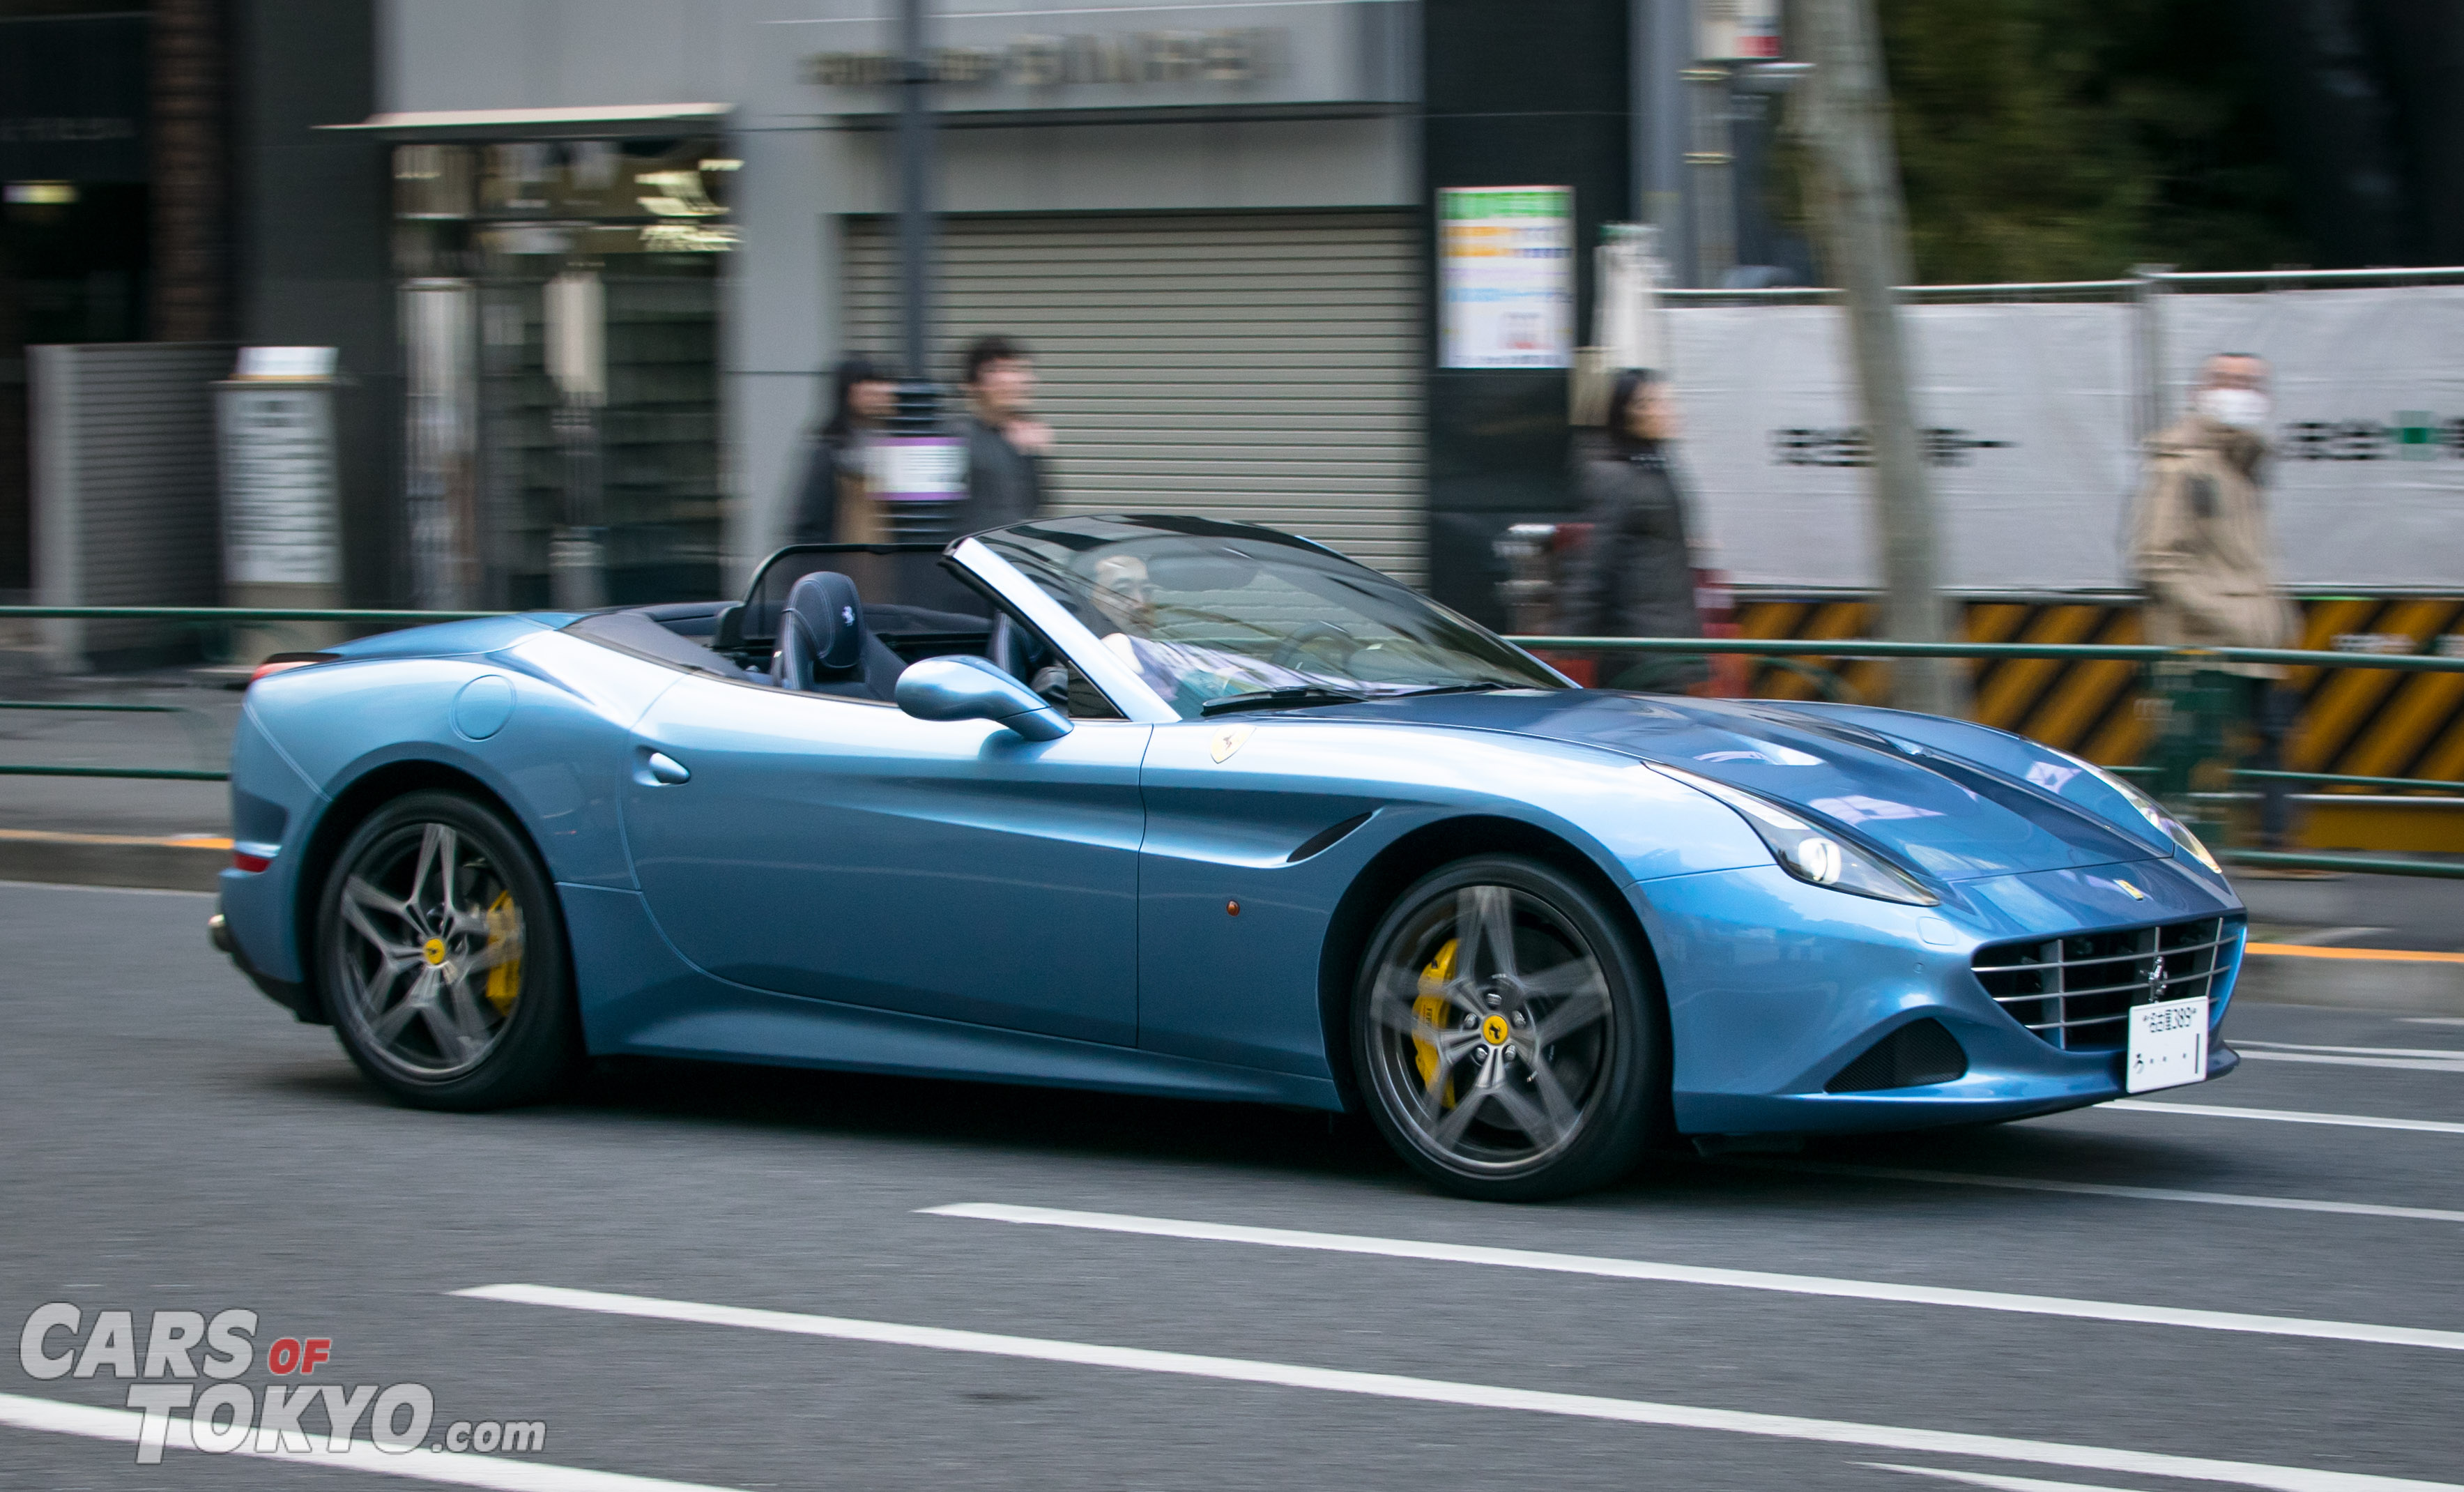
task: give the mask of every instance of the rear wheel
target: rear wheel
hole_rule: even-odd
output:
[[[1375,935],[1355,990],[1352,1035],[1356,1077],[1375,1124],[1400,1155],[1440,1186],[1468,1198],[1507,1201],[1555,1197],[1607,1183],[1630,1169],[1648,1140],[1666,1084],[1664,1029],[1657,993],[1619,928],[1586,888],[1548,866],[1517,857],[1466,859],[1425,878],[1397,901]]]
[[[473,1110],[527,1102],[548,1094],[573,1066],[576,1046],[562,930],[551,883],[524,840],[496,813],[460,794],[423,791],[394,800],[363,822],[344,846],[324,887],[319,921],[320,970],[326,1010],[346,1051],[370,1080],[404,1102],[424,1107]]]

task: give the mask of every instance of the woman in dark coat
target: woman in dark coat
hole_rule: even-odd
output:
[[[1676,433],[1675,413],[1665,382],[1647,369],[1620,373],[1610,395],[1605,436],[1580,461],[1579,487],[1592,531],[1577,555],[1564,596],[1564,630],[1571,635],[1605,636],[1702,636],[1685,503],[1666,451]],[[1701,656],[1605,654],[1598,662],[1602,686],[1676,693],[1710,678],[1707,663]]]
[[[834,372],[834,399],[831,416],[812,441],[799,493],[791,542],[800,544],[887,542],[887,529],[869,492],[867,448],[891,412],[895,387],[889,374],[866,357],[852,356],[843,361]]]

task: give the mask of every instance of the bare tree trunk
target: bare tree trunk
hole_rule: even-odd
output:
[[[153,178],[153,341],[213,341],[228,334],[227,158],[224,133],[227,80],[221,5],[215,0],[157,0],[152,9],[150,52]]]
[[[1898,289],[1913,278],[1873,0],[1799,0],[1795,13],[1814,68],[1803,98],[1802,134],[1815,164],[1812,206],[1832,273],[1843,289],[1854,366],[1870,444],[1869,493],[1883,583],[1881,636],[1901,641],[1948,641],[1947,610],[1939,587],[1937,524],[1913,398]],[[1892,664],[1894,704],[1942,715],[1960,713],[1965,703],[1965,672],[1954,659],[1905,659]]]

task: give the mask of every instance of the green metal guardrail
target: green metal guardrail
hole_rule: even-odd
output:
[[[2334,871],[2354,874],[2392,875],[2444,879],[2464,879],[2464,863],[2404,858],[2391,859],[2361,855],[2255,851],[2221,851],[2218,857],[2229,864]]]
[[[179,706],[114,703],[54,701],[0,701],[0,709],[12,710],[105,713],[179,713]]]
[[[1523,647],[1564,651],[1752,656],[1783,659],[1930,657],[2069,659],[2206,665],[2250,663],[2295,667],[2384,669],[2464,673],[2464,657],[2420,654],[2341,653],[2285,649],[2193,648],[2118,644],[1921,642],[1865,639],[1618,637],[1525,635],[1507,638]],[[197,623],[328,622],[385,628],[514,614],[506,612],[363,609],[277,609],[0,606],[0,619],[151,620]],[[2284,852],[2233,851],[2223,857],[2235,863],[2464,879],[2464,863]],[[219,781],[228,773],[198,769],[0,765],[0,775]],[[2464,792],[2464,783],[2290,772],[2240,771],[2235,778],[2304,781],[2332,786],[2428,791]],[[176,712],[177,706],[91,705],[45,701],[0,701],[0,707],[122,712]]]
[[[157,620],[212,622],[341,622],[410,626],[519,613],[483,611],[355,610],[340,609],[242,609],[122,606],[64,607],[14,605],[0,607],[0,619]]]
[[[199,781],[229,781],[227,771],[204,769],[0,764],[0,776],[25,776]]]
[[[2345,653],[2282,649],[2225,648],[2202,649],[2142,644],[1910,642],[1871,639],[1729,638],[1650,638],[1514,635],[1507,639],[1522,647],[1564,651],[1615,651],[1687,655],[1735,655],[1797,657],[1933,657],[2039,658],[2185,663],[2209,666],[2242,663],[2331,668],[2375,668],[2438,672],[2464,672],[2464,657],[2427,654]]]

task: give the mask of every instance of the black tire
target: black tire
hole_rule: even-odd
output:
[[[552,882],[522,835],[495,811],[458,793],[423,790],[387,802],[356,829],[337,857],[319,898],[316,969],[325,1009],[349,1058],[369,1080],[402,1102],[425,1108],[473,1112],[534,1102],[554,1092],[577,1065],[579,1050],[564,932]]]
[[[1445,1191],[1479,1200],[1528,1201],[1561,1196],[1608,1184],[1631,1169],[1651,1140],[1666,1102],[1668,1060],[1664,1006],[1651,970],[1591,890],[1553,868],[1520,857],[1471,857],[1441,868],[1406,890],[1380,923],[1355,982],[1351,1027],[1355,1080],[1374,1123],[1399,1155]]]

